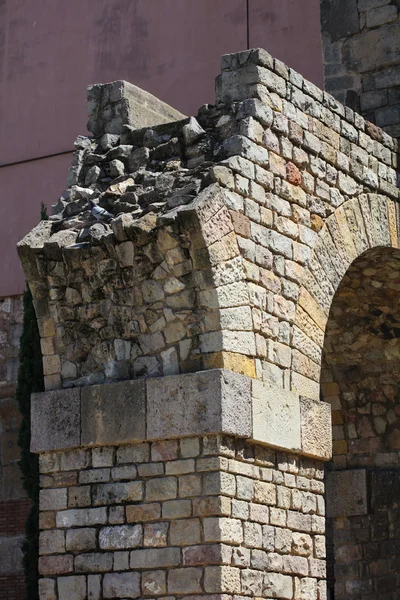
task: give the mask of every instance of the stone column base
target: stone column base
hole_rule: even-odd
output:
[[[33,396],[32,449],[40,454],[41,489],[40,494],[40,600],[95,600],[117,598],[174,598],[203,597],[227,599],[237,595],[287,599],[308,598],[318,600],[325,598],[325,520],[323,460],[329,455],[329,445],[324,446],[324,455],[316,459],[304,455],[310,451],[306,415],[329,420],[324,407],[287,392],[264,389],[247,377],[220,370],[142,381],[131,381],[80,389],[61,390]],[[265,444],[281,447],[280,451]],[[322,446],[314,447],[315,455]],[[283,447],[286,438],[290,447]]]

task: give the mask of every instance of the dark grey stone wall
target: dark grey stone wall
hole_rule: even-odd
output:
[[[321,0],[321,20],[324,57],[324,69],[325,89],[341,102],[349,106],[394,137],[400,137],[400,18],[399,14],[400,4],[399,0]]]

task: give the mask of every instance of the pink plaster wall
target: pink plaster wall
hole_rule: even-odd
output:
[[[0,245],[1,259],[0,282],[0,296],[6,296],[20,294],[24,289],[24,278],[23,273],[16,250],[16,244],[27,232],[40,221],[40,204],[43,199],[51,202],[59,197],[61,189],[65,188],[67,169],[71,162],[72,154],[64,155],[0,168]]]
[[[268,50],[274,57],[278,58],[318,86],[323,88],[323,72],[320,21],[320,0],[249,0],[249,15],[250,47],[262,47]]]
[[[187,114],[193,114],[201,104],[214,101],[214,78],[219,72],[220,55],[247,48],[247,0],[0,0],[0,251],[3,258],[0,274],[0,296],[20,293],[23,288],[23,278],[14,245],[36,222],[40,200],[50,204],[55,201],[64,187],[69,160],[68,155],[7,167],[1,165],[43,157],[70,150],[77,135],[86,129],[86,86],[91,83],[125,79],[149,91]],[[249,19],[250,47],[262,46],[318,84],[322,85],[322,61],[319,19],[319,0],[249,0]],[[10,207],[18,207],[18,215]]]

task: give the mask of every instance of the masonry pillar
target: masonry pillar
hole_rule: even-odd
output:
[[[263,384],[233,372],[218,369],[190,374],[54,391],[32,396],[33,433],[32,450],[40,454],[41,489],[40,496],[40,600],[199,596],[230,597],[238,595],[277,598],[324,598],[325,585],[324,462],[330,449],[324,446],[329,420],[317,407],[293,393],[267,389]],[[317,444],[312,458],[300,450],[314,439]],[[310,430],[310,419],[319,434]]]

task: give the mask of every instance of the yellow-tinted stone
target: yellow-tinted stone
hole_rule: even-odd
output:
[[[255,360],[252,358],[241,354],[229,352],[220,352],[209,354],[204,357],[204,367],[207,369],[221,368],[233,371],[237,373],[245,375],[252,378],[256,378]]]

